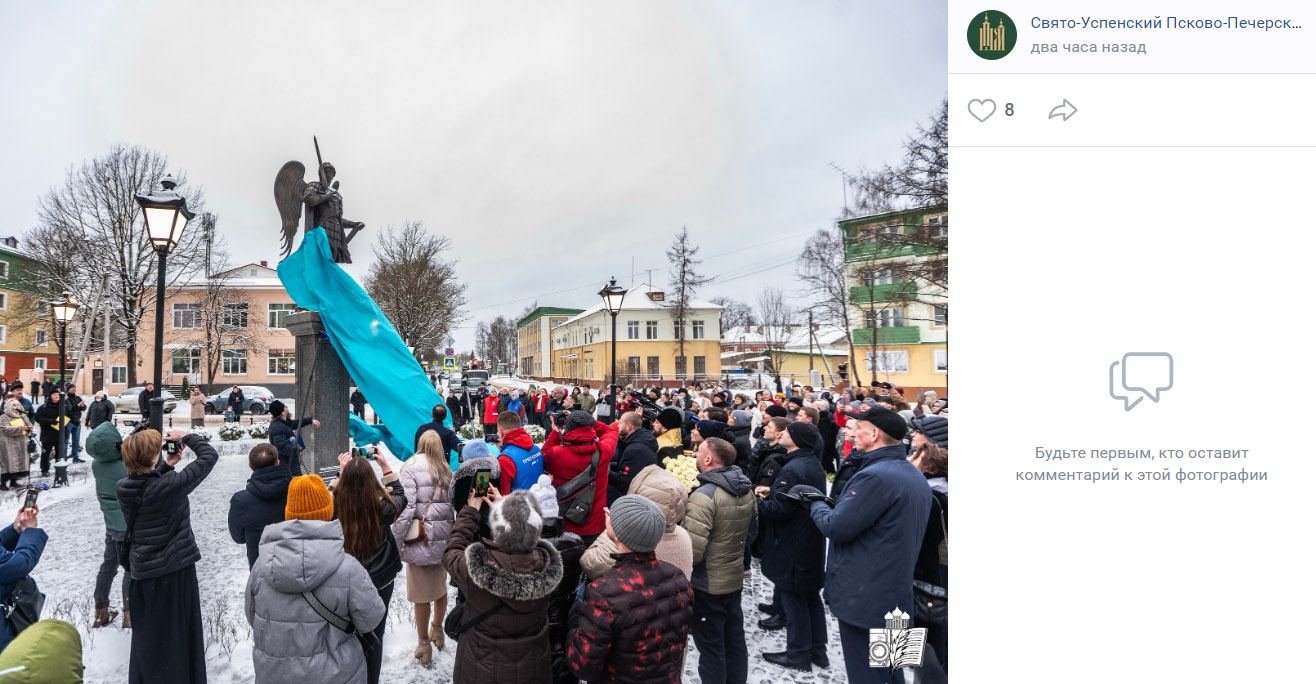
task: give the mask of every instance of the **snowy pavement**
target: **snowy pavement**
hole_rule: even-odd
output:
[[[63,619],[75,625],[82,636],[88,684],[126,682],[130,633],[115,626],[92,630],[93,606],[92,594],[96,573],[103,555],[104,526],[87,463],[69,467],[71,486],[41,493],[39,523],[51,538],[33,575],[48,598],[43,617]],[[253,682],[251,634],[243,613],[243,594],[247,577],[245,547],[232,542],[227,530],[228,501],[233,493],[242,489],[249,474],[245,453],[258,441],[225,442],[211,441],[222,453],[216,468],[191,496],[191,523],[203,557],[197,566],[205,627],[209,681],[218,684]],[[771,584],[759,576],[755,564],[755,576],[747,581],[743,600],[751,683],[837,684],[847,681],[843,667],[836,620],[828,616],[830,668],[809,674],[786,670],[762,661],[762,651],[784,651],[785,631],[760,631],[756,604],[770,600]],[[450,681],[456,645],[450,642],[436,655],[432,669],[423,668],[411,657],[417,642],[410,604],[405,601],[405,576],[401,573],[388,615],[389,625],[384,641],[385,657],[381,682],[413,684]],[[0,499],[0,516],[11,521],[21,504],[22,494],[6,493]],[[684,682],[698,682],[698,655],[692,642]],[[111,605],[121,611],[117,577]],[[189,452],[180,467],[192,461]]]

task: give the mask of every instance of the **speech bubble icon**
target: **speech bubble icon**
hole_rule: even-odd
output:
[[[1116,369],[1122,366],[1121,361],[1111,362],[1109,369],[1109,393],[1112,398],[1120,400],[1124,403],[1124,411],[1129,411],[1143,400],[1144,396],[1131,397],[1119,392],[1120,386],[1116,380]]]
[[[1122,370],[1121,384],[1126,392],[1140,392],[1154,402],[1158,402],[1161,393],[1172,388],[1174,383],[1173,359],[1171,354],[1162,352],[1131,352],[1124,355],[1121,362]]]

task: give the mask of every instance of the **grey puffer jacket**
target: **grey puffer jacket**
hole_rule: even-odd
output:
[[[343,532],[339,521],[292,520],[267,526],[261,538],[259,556],[249,576],[245,594],[245,615],[253,629],[255,682],[362,683],[367,681],[366,660],[358,639],[324,620],[301,594],[309,590],[330,611],[353,624],[358,632],[372,630],[384,619],[386,609],[364,567],[344,550]]]
[[[437,565],[441,563],[448,536],[452,528],[455,515],[448,487],[436,488],[429,467],[426,454],[418,452],[401,468],[399,479],[406,496],[406,505],[392,525],[392,530],[403,562],[415,565]],[[404,539],[413,519],[422,518],[422,524],[427,541],[406,543]]]
[[[128,524],[131,541],[131,578],[138,581],[162,576],[185,568],[196,563],[201,557],[190,522],[190,506],[188,497],[211,472],[218,459],[217,451],[197,434],[187,434],[180,442],[196,454],[196,460],[178,471],[161,457],[153,470],[143,474],[130,474],[117,482],[115,493],[120,508]],[[143,497],[139,508],[136,498],[139,494]]]

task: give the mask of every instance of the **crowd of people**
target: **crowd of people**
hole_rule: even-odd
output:
[[[773,589],[771,600],[758,604],[760,629],[786,631],[785,650],[755,656],[783,672],[841,668],[852,683],[904,681],[900,671],[870,665],[870,632],[903,611],[929,632],[917,681],[944,681],[948,659],[945,619],[948,401],[925,392],[910,404],[900,388],[880,383],[868,388],[787,387],[785,392],[736,393],[715,387],[621,388],[597,398],[590,388],[479,388],[470,402],[447,398],[415,434],[414,454],[400,463],[383,450],[342,453],[336,472],[302,476],[296,428],[320,424],[275,402],[270,440],[249,450],[250,480],[229,502],[229,533],[249,562],[244,612],[253,629],[255,681],[379,682],[386,611],[400,575],[416,621],[415,661],[427,668],[453,640],[454,682],[681,682],[690,638],[698,650],[699,682],[745,684],[751,659],[741,599],[755,559]],[[195,563],[201,558],[190,522],[189,496],[214,468],[219,455],[201,436],[173,430],[163,435],[142,425],[125,438],[111,420],[91,426],[86,444],[105,525],[104,557],[95,583],[95,628],[115,623],[111,589],[120,571],[121,624],[132,631],[130,682],[205,682],[205,647]],[[25,509],[0,536],[0,591],[33,572],[46,539],[36,525],[36,509]],[[31,409],[19,390],[5,402],[12,429],[27,429]],[[692,456],[699,472],[693,489],[664,467],[667,459]],[[844,663],[828,661],[829,613],[838,625]],[[481,437],[462,442],[456,430],[469,421]],[[528,424],[547,428],[542,445],[530,438]],[[0,646],[14,637],[0,624]]]

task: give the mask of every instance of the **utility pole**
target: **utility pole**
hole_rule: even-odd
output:
[[[808,318],[809,359],[809,369],[812,373],[814,369],[813,348],[813,316],[812,309],[807,310]]]

